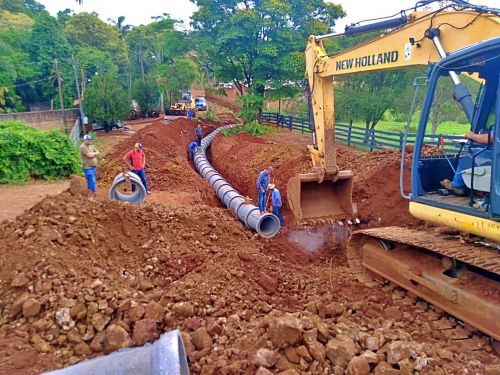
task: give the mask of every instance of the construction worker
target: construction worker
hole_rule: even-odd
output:
[[[143,150],[143,145],[139,143],[136,143],[133,150],[129,151],[123,158],[124,161],[129,169],[134,173],[139,176],[143,185],[148,195],[150,193],[147,182],[146,177],[145,169],[146,159],[145,154]],[[132,191],[135,191],[135,184],[132,184]]]
[[[453,178],[452,181],[445,179],[440,182],[442,186],[458,195],[464,195],[466,186],[461,172],[462,172],[460,165],[458,165]],[[493,142],[494,134],[493,132],[480,134],[470,131],[465,134],[464,138],[475,142],[481,144],[487,144]],[[492,150],[484,150],[480,155],[485,158],[492,158]]]
[[[201,142],[203,135],[203,131],[201,125],[202,124],[198,124],[197,128],[195,129],[195,133],[197,140],[198,146],[202,145],[201,144]]]
[[[194,155],[197,150],[198,146],[198,144],[196,141],[192,141],[188,146],[188,150],[189,156],[188,160],[194,160]]]
[[[281,195],[279,191],[275,186],[275,184],[268,184],[268,189],[271,195],[272,201],[273,206],[272,213],[278,217],[280,221],[280,225],[283,227],[285,224],[281,211],[283,204]]]
[[[81,159],[83,171],[85,175],[87,182],[87,186],[88,190],[94,193],[96,192],[96,175],[97,157],[101,154],[92,144],[93,139],[91,135],[87,134],[83,138],[83,142],[80,146],[79,151]]]
[[[192,120],[193,116],[194,113],[192,109],[188,109],[187,112],[187,118],[190,120]]]
[[[267,189],[270,181],[270,177],[273,172],[273,167],[269,166],[260,172],[257,181],[257,187],[259,206],[260,213],[263,214],[265,213],[266,203]]]

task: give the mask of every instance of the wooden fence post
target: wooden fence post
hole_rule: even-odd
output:
[[[347,141],[347,145],[350,146],[351,144],[352,128],[352,124],[349,124],[348,129]]]
[[[373,151],[374,147],[375,137],[375,129],[370,129],[371,142],[370,143],[370,151]]]

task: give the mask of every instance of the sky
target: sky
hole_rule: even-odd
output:
[[[115,19],[121,16],[126,16],[125,24],[139,25],[151,22],[151,16],[157,16],[168,12],[172,18],[183,20],[187,28],[189,24],[189,17],[197,8],[188,0],[106,0],[83,0],[83,5],[79,5],[75,0],[39,0],[53,16],[59,11],[68,8],[78,12],[97,12],[105,22],[110,18]],[[346,25],[366,19],[396,14],[400,10],[413,6],[418,0],[336,0],[334,2],[342,5],[347,14],[346,18],[340,19],[335,27],[336,32],[342,31]],[[498,0],[471,0],[472,4],[480,4],[492,7],[498,7]]]

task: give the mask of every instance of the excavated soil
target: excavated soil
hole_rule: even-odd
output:
[[[197,374],[464,374],[493,374],[499,371],[500,361],[485,338],[462,328],[421,301],[392,286],[371,288],[357,281],[346,266],[344,251],[336,244],[345,241],[345,234],[337,228],[320,227],[289,230],[272,240],[263,240],[247,230],[230,212],[207,198],[203,204],[175,201],[175,192],[207,188],[185,159],[187,140],[179,139],[180,129],[194,130],[194,124],[180,119],[174,124],[152,124],[116,147],[101,171],[101,190],[114,175],[124,153],[136,142],[144,143],[149,160],[147,168],[153,188],[169,197],[168,201],[137,206],[110,201],[86,194],[81,178],[74,177],[69,190],[55,197],[48,197],[13,221],[3,224],[0,232],[0,374],[34,374],[72,364],[122,348],[135,346],[156,340],[162,332],[181,329],[192,373]],[[212,152],[213,162],[228,166],[233,152],[240,156],[229,181],[247,186],[251,195],[257,171],[270,162],[281,172],[279,183],[286,181],[285,175],[308,169],[307,156],[284,137],[278,145],[247,136],[218,138]],[[372,161],[372,177],[385,170]],[[393,156],[380,153],[381,163]],[[166,163],[173,160],[178,162],[179,170]],[[360,157],[358,169],[369,164]]]
[[[211,151],[215,166],[221,173],[227,177],[236,188],[257,202],[256,180],[260,170],[271,164],[275,170],[273,181],[280,190],[285,202],[285,219],[289,222],[293,222],[293,216],[287,206],[286,195],[286,186],[288,179],[297,173],[308,172],[312,166],[306,149],[307,138],[293,135],[286,130],[279,130],[278,132],[266,137],[267,141],[259,137],[254,137],[247,134],[240,134],[233,136],[217,136]],[[400,196],[399,179],[400,153],[393,151],[381,151],[366,153],[343,146],[339,146],[337,153],[337,161],[340,169],[351,169],[355,173],[353,192],[353,200],[358,208],[358,216],[365,222],[377,221],[382,225],[416,226],[421,223],[408,213],[408,202]],[[405,177],[407,192],[410,188],[410,180],[409,167],[411,160],[408,156]],[[290,137],[294,141],[286,141]]]

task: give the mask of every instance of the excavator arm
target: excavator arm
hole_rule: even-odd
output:
[[[352,171],[339,171],[336,160],[334,91],[334,77],[414,66],[424,66],[437,63],[448,54],[471,45],[500,35],[500,17],[487,11],[475,10],[442,11],[431,12],[416,11],[407,16],[403,14],[399,18],[370,25],[347,27],[344,35],[350,35],[393,27],[392,31],[331,56],[324,50],[323,41],[337,35],[313,36],[309,37],[305,53],[306,63],[306,73],[311,93],[311,104],[314,121],[314,145],[308,146],[311,157],[313,168],[310,173],[296,175],[289,180],[287,193],[291,208],[297,220],[326,216],[337,218],[346,218],[356,213],[356,208],[352,201]],[[474,105],[469,91],[455,72],[449,72],[455,86],[454,95],[471,121]]]

